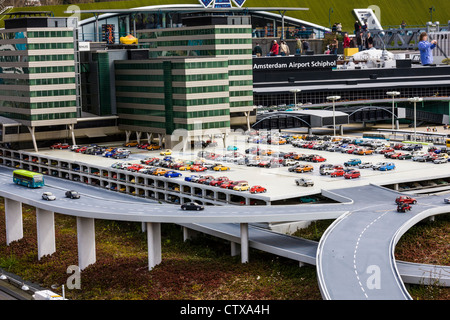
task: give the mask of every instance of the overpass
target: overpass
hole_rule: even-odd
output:
[[[54,253],[56,249],[55,245],[54,212],[76,217],[77,221],[79,267],[83,269],[95,262],[95,219],[144,222],[147,230],[149,270],[161,262],[161,223],[174,223],[183,225],[187,229],[196,229],[192,224],[238,224],[239,236],[228,239],[234,244],[234,254],[238,253],[236,243],[240,243],[241,262],[249,262],[249,248],[255,229],[249,223],[280,221],[288,221],[330,219],[337,219],[322,238],[317,247],[315,260],[319,277],[319,283],[323,297],[327,299],[406,299],[411,298],[405,289],[393,253],[400,236],[416,223],[428,217],[449,212],[449,207],[443,204],[443,196],[430,196],[422,197],[412,214],[396,214],[393,199],[399,193],[372,185],[363,187],[329,191],[323,190],[324,194],[334,194],[335,199],[340,199],[341,203],[307,205],[277,206],[277,211],[270,206],[209,206],[203,213],[181,211],[178,206],[149,202],[110,192],[90,186],[47,176],[48,186],[38,190],[26,189],[13,183],[10,175],[11,169],[3,168],[0,177],[0,196],[5,197],[6,238],[8,244],[23,237],[22,222],[22,203],[36,207],[38,250],[38,258]],[[365,270],[372,265],[379,266],[382,277],[382,286],[372,293],[361,279]],[[305,263],[314,264],[314,252],[315,244],[305,240],[299,240],[303,249],[307,248],[308,254],[297,247],[297,259]],[[269,247],[280,252],[287,249],[273,236],[266,234],[259,240],[266,243],[258,248],[269,251]],[[75,188],[82,193],[82,198],[77,201],[64,198],[64,191]],[[42,191],[51,191],[58,197],[57,201],[48,202],[40,198]],[[349,282],[342,282],[342,274],[353,275]],[[355,270],[359,273],[360,280],[354,276]],[[371,204],[367,204],[367,198],[371,198]],[[291,246],[289,251],[293,252],[296,248]],[[190,232],[185,229],[185,237]],[[352,259],[356,259],[356,269]],[[97,194],[90,194],[95,189]]]

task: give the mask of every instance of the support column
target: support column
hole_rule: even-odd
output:
[[[151,270],[157,265],[161,262],[161,228],[160,223],[147,222],[147,227],[148,249],[148,254],[149,270]]]
[[[56,251],[55,240],[55,231],[54,216],[54,212],[38,208],[36,208],[37,235],[38,255],[39,261],[43,256],[52,254]]]
[[[93,218],[87,218],[77,217],[77,231],[78,253],[78,265],[80,270],[84,270],[88,266],[96,262],[96,256],[95,233],[95,223]]]
[[[339,128],[340,135],[343,136],[344,134],[344,126],[342,125],[340,125]]]
[[[244,263],[248,263],[249,261],[249,247],[248,228],[248,223],[242,223],[240,224],[241,244],[241,262]]]
[[[74,130],[74,124],[70,124],[69,126],[68,124],[71,136],[73,146],[74,145],[76,145],[76,142]]]
[[[136,134],[136,139],[138,144],[140,144],[140,140],[141,138],[142,132],[137,131]]]
[[[126,137],[126,143],[129,143],[131,134],[131,131],[127,130],[125,131]]]
[[[149,144],[152,142],[153,134],[151,133],[147,133],[147,140]]]
[[[38,149],[35,135],[35,127],[28,127],[28,129],[31,135],[34,149],[35,152],[38,153]]]
[[[239,244],[234,242],[232,242],[230,243],[231,247],[231,256],[233,257],[238,255],[239,253]]]
[[[190,229],[186,227],[183,227],[183,241],[185,242],[189,240],[191,240],[198,235],[198,232],[194,230]]]
[[[162,146],[163,143],[162,142],[162,136],[163,138],[162,134],[158,134],[158,140],[159,146],[163,147]]]
[[[20,202],[5,198],[5,214],[6,236],[6,241],[7,245],[14,241],[19,240],[23,238],[23,231],[22,208],[22,203]]]

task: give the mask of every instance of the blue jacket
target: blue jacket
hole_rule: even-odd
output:
[[[422,65],[426,65],[431,64],[433,63],[433,59],[432,50],[437,46],[434,44],[429,43],[431,42],[426,41],[423,41],[419,42],[419,48],[420,52],[421,60]]]

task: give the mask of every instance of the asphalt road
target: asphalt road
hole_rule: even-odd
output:
[[[399,230],[416,216],[431,208],[443,208],[450,212],[450,206],[443,204],[444,196],[425,196],[418,198],[418,204],[413,206],[413,210],[407,213],[398,213],[394,202],[396,194],[388,190],[379,189],[375,192],[373,188],[366,188],[344,189],[336,192],[346,196],[351,195],[355,201],[355,210],[337,220],[327,231],[319,243],[318,260],[317,267],[323,290],[324,297],[328,299],[344,299],[399,300],[410,299],[396,268],[393,250],[395,246],[394,239]]]

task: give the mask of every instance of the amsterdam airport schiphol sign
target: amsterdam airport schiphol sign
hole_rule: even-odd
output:
[[[199,0],[199,1],[204,7],[205,8],[211,7],[216,8],[231,8],[232,6],[231,0]],[[241,7],[242,7],[246,0],[233,0],[236,6]]]
[[[253,71],[284,71],[307,70],[319,70],[321,69],[326,70],[330,70],[337,66],[337,56],[333,55],[316,55],[312,56],[288,57],[281,57],[253,58]]]

